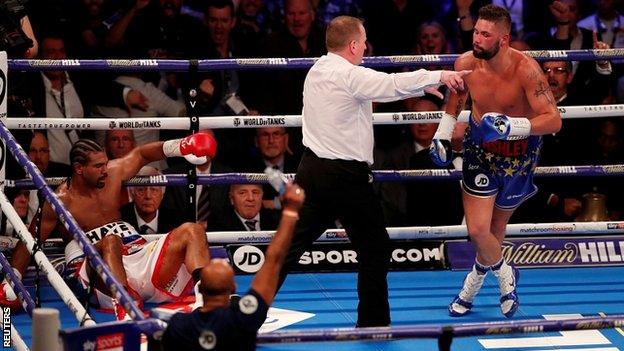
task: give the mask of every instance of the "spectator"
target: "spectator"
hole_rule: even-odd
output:
[[[116,130],[106,130],[105,135],[104,149],[105,149],[107,156],[109,160],[123,157],[126,155],[136,147],[133,130],[118,129]],[[118,205],[122,206],[130,202],[132,198],[129,192],[130,187],[121,186],[120,204]]]
[[[119,13],[114,11],[112,0],[81,0],[76,4],[77,8],[74,15],[72,36],[75,37],[76,49],[76,53],[77,57],[91,59],[98,59],[110,56],[109,52],[105,46],[106,36],[110,27],[119,19]]]
[[[363,18],[363,9],[361,0],[317,0],[318,4],[317,6],[318,12],[317,21],[319,26],[322,28],[326,27],[332,19],[340,15],[346,15],[358,18]]]
[[[114,130],[107,130],[105,133],[105,150],[109,160],[112,159],[120,158],[124,156],[134,149],[136,145],[133,130],[125,129],[118,129]]]
[[[195,303],[199,308],[189,314],[179,313],[172,317],[163,335],[163,346],[165,350],[174,350],[179,348],[185,350],[203,350],[209,348],[217,350],[254,350],[258,330],[265,321],[269,307],[272,303],[277,289],[279,273],[283,265],[285,257],[291,242],[296,221],[305,196],[303,190],[295,185],[287,185],[284,200],[285,205],[276,234],[266,251],[264,263],[253,279],[249,291],[236,303],[231,303],[231,295],[237,291],[232,267],[224,260],[214,259],[200,271],[201,281],[199,287],[201,299]]]
[[[536,0],[515,0],[510,2],[503,0],[454,0],[453,7],[449,13],[452,18],[456,19],[459,26],[461,52],[472,50],[472,35],[477,11],[482,7],[489,4],[493,4],[503,7],[509,11],[512,19],[512,38],[524,40],[532,47],[541,48],[547,45],[548,31],[548,27],[551,22],[547,7],[550,1]]]
[[[388,226],[409,226],[418,225],[423,226],[460,224],[463,216],[460,185],[455,181],[440,181],[433,186],[429,182],[417,181],[410,182],[389,182],[381,183],[379,187],[384,213]],[[404,170],[411,169],[435,169],[440,168],[433,163],[429,154],[429,148],[437,128],[437,123],[415,123],[409,125],[410,139],[388,153],[384,160],[380,161],[380,168]],[[406,111],[437,111],[442,109],[442,100],[428,95],[421,98],[412,98],[404,100]],[[439,206],[443,206],[446,210],[442,212],[436,210]],[[457,159],[457,165],[461,164],[461,159]],[[447,169],[454,169],[453,163]]]
[[[231,0],[210,0],[207,4],[205,19],[208,41],[201,58],[227,59],[228,58],[252,56],[251,43],[237,41],[231,33],[236,23],[234,5]],[[208,106],[199,106],[200,113],[208,115],[225,115],[258,114],[249,110],[242,91],[241,77],[245,75],[235,70],[221,70],[217,73],[206,75],[214,86],[212,94],[200,85],[200,93],[213,95],[211,101],[215,102]],[[230,99],[234,95],[242,99],[240,107],[234,104]]]
[[[242,170],[248,172],[263,172],[266,167],[270,167],[278,169],[284,173],[295,173],[298,165],[299,160],[288,150],[288,143],[289,137],[288,130],[283,127],[270,127],[266,128],[257,128],[255,134],[255,145],[257,149],[256,155],[247,161]],[[279,194],[268,184],[263,187],[263,207],[269,209],[279,209]]]
[[[614,0],[595,0],[593,1],[597,6],[597,11],[594,13],[578,21],[578,27],[586,29],[598,33],[598,39],[611,47],[618,48],[624,47],[624,17],[617,10],[616,6],[618,1]]]
[[[324,33],[313,26],[315,18],[315,12],[310,0],[285,0],[285,21],[286,27],[269,35],[264,45],[264,57],[319,57],[325,53],[324,42]],[[287,71],[272,71],[264,75],[264,81],[272,84],[258,85],[263,100],[258,101],[259,110],[263,113],[274,114],[301,114],[303,84],[306,74],[306,70],[289,70]]]
[[[12,188],[8,188],[4,190],[7,198],[22,221],[28,226],[28,224],[32,218],[32,215],[29,215],[29,209],[28,204],[30,191],[28,190]],[[0,236],[16,237],[17,235],[13,226],[8,220],[8,218],[3,214],[0,220]]]
[[[36,130],[32,133],[32,137],[27,146],[28,154],[29,158],[33,161],[43,176],[47,178],[52,177],[68,177],[71,173],[71,168],[67,165],[60,163],[50,161],[50,149],[47,137],[47,131]],[[36,212],[39,206],[39,199],[36,191],[31,191],[29,194],[28,208],[29,218],[32,218]]]
[[[107,47],[117,50],[121,55],[139,58],[176,58],[180,59],[192,56],[194,51],[203,40],[200,22],[192,16],[181,13],[182,0],[157,1],[145,0],[134,0],[129,8],[124,12],[122,16],[110,29],[106,38]]]
[[[219,71],[201,74],[196,110],[199,115],[254,115],[259,114],[253,105],[255,101],[253,90],[256,84],[255,80],[257,73],[234,70],[219,70]],[[207,4],[205,15],[206,39],[201,58],[227,59],[231,58],[257,56],[254,45],[239,36],[235,36],[233,31],[236,21],[234,5],[231,0],[209,0]],[[251,146],[251,131],[244,131],[229,129],[220,129],[215,131],[215,137],[220,144],[219,160],[232,167],[236,167],[242,155],[247,155]]]
[[[418,29],[415,44],[414,53],[418,55],[431,55],[448,54],[454,52],[454,50],[448,40],[446,31],[440,23],[433,21],[426,21]],[[420,68],[424,68],[430,70],[436,70],[441,69],[452,70],[453,66],[430,65],[425,67],[417,67]]]
[[[9,111],[12,115],[43,116],[51,118],[82,118],[90,114],[90,108],[94,103],[123,108],[135,107],[145,109],[147,105],[143,96],[138,92],[98,76],[97,82],[93,82],[93,76],[86,75],[79,72],[55,71],[45,71],[16,75],[12,80],[13,84],[11,100],[20,102],[9,107],[18,109]],[[69,151],[72,145],[79,137],[80,130],[48,130],[48,136],[50,147],[50,160],[56,162],[69,165]],[[41,59],[67,59],[64,39],[54,34],[49,34],[41,39]]]
[[[234,184],[230,186],[229,195],[229,199],[231,207],[225,214],[213,215],[209,216],[208,221],[208,229],[211,231],[248,231],[271,230],[276,229],[277,223],[275,215],[262,208],[263,189],[261,184]]]
[[[412,52],[413,45],[416,41],[417,30],[422,23],[428,20],[432,20],[434,16],[433,12],[430,6],[421,1],[395,0],[378,0],[368,2],[364,8],[368,37],[376,55],[404,55]]]
[[[277,21],[267,8],[263,0],[241,0],[238,7],[237,22],[234,30],[237,36],[244,38],[248,42],[257,42],[266,35],[276,29]]]
[[[447,36],[446,31],[440,23],[433,21],[429,21],[423,23],[418,29],[416,39],[416,45],[414,52],[419,55],[430,54],[447,54],[453,52],[449,42],[447,40]]]
[[[264,57],[318,57],[326,53],[324,32],[313,25],[315,18],[315,13],[311,0],[285,0],[285,21],[286,27],[269,35],[264,46]],[[259,77],[259,81],[271,82],[271,84],[257,84],[259,100],[255,104],[262,113],[271,114],[300,114],[303,107],[302,103],[303,85],[307,70],[269,71]],[[289,131],[290,150],[298,157],[303,151],[301,128],[294,128]]]
[[[551,48],[566,50],[591,49],[607,49],[610,45],[598,40],[597,34],[588,29],[578,26],[579,13],[577,0],[556,0],[550,6],[550,10],[557,24],[556,29],[551,29],[552,37]],[[572,75],[573,79],[568,88],[571,99],[582,101],[589,104],[601,104],[610,94],[610,89],[614,81],[612,74],[612,68],[609,61],[587,61],[581,62],[573,61]]]
[[[213,212],[222,212],[228,201],[228,187],[224,185],[198,185],[195,189],[195,197],[196,201],[194,206],[189,203],[187,195],[187,189],[183,187],[167,187],[163,201],[163,206],[176,209],[180,213],[187,214],[190,218],[190,214],[196,215],[196,222],[203,225],[206,228],[209,215]],[[215,160],[209,158],[207,162],[203,164],[195,166],[197,176],[232,172],[232,169]],[[186,173],[186,164],[179,163],[170,168],[166,169],[163,173],[168,174],[175,174]],[[213,132],[209,130],[203,130],[199,132],[209,133]],[[195,221],[195,215],[192,220]]]
[[[132,108],[123,108],[112,106],[107,106],[97,105],[93,107],[92,116],[96,117],[117,118],[163,117],[177,117],[186,115],[186,108],[184,104],[169,97],[159,89],[152,83],[147,81],[144,74],[127,74],[119,76],[115,80],[116,82],[141,93],[145,98],[148,104],[146,109]],[[160,130],[156,129],[135,129],[133,132],[136,145],[142,145],[151,142],[161,140],[161,135]],[[167,164],[166,161],[159,161],[149,164],[159,169],[165,169]],[[95,133],[100,144],[104,144],[105,136],[105,131],[99,131]]]
[[[614,118],[610,118],[600,121],[599,126],[599,130],[593,141],[586,149],[585,158],[585,164],[592,165],[599,165],[620,164],[624,163],[624,130],[622,126],[622,119]],[[610,220],[621,220],[624,213],[624,187],[621,181],[618,177],[608,177],[605,179],[594,178],[587,179],[588,183],[587,192],[597,192],[607,195],[607,201],[606,205],[609,214]]]
[[[32,138],[27,148],[29,157],[35,164],[44,177],[67,177],[71,172],[71,168],[67,165],[58,162],[50,161],[50,149],[47,136],[47,131],[35,130],[32,134]]]
[[[130,224],[138,230],[140,234],[167,233],[183,223],[182,218],[175,214],[173,210],[161,206],[165,191],[163,186],[142,186],[138,187],[130,187],[129,191],[134,201],[123,206],[120,208],[122,220]],[[162,175],[162,172],[150,166],[144,166],[136,176],[153,176]]]
[[[289,137],[288,130],[283,127],[268,127],[266,128],[260,128],[256,129],[255,144],[259,152],[259,157],[252,161],[253,167],[253,171],[263,171],[267,167],[273,167],[285,173],[295,172],[298,164],[298,160],[292,156],[288,149]]]

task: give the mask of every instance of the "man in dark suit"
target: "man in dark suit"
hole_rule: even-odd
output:
[[[92,75],[82,72],[73,72],[49,70],[41,72],[15,73],[11,78],[12,85],[10,95],[9,114],[16,116],[33,116],[55,118],[82,118],[90,115],[90,107],[94,104],[124,108],[134,107],[145,111],[147,104],[146,98],[139,92],[126,87],[110,79],[102,78],[102,75]],[[50,160],[69,165],[69,151],[73,143],[80,137],[77,130],[48,130],[48,137],[50,145]],[[40,40],[40,56],[44,59],[68,59],[64,39],[57,35],[49,34]]]
[[[267,210],[262,208],[262,203],[263,187],[259,184],[234,184],[230,186],[229,197],[231,207],[222,215],[210,215],[208,221],[208,229],[211,231],[247,231],[274,230],[277,226],[277,218]]]
[[[126,204],[120,208],[121,214],[123,220],[135,227],[140,234],[162,234],[167,233],[183,223],[182,217],[165,207],[161,206],[164,194],[164,188],[157,186],[142,186],[140,187],[130,187],[130,193],[134,201]],[[162,175],[161,171],[149,166],[144,166],[137,175],[142,176],[149,176]]]
[[[27,148],[29,157],[45,177],[64,177],[69,176],[71,172],[71,168],[67,165],[58,162],[50,161],[50,148],[47,136],[47,132],[44,130],[33,130],[32,137]]]
[[[185,217],[183,214],[196,213],[196,222],[206,227],[209,215],[215,212],[215,214],[222,214],[228,203],[228,185],[198,185],[195,189],[195,193],[196,205],[189,204],[188,199],[187,187],[175,186],[167,187],[164,195],[163,204],[166,208],[176,209],[181,217]],[[234,172],[230,168],[213,159],[208,158],[208,161],[203,164],[195,166],[197,176]],[[187,174],[187,163],[178,163],[162,172],[166,174]],[[199,132],[212,133],[212,130],[203,130]]]
[[[283,127],[268,127],[266,128],[260,128],[256,129],[255,140],[255,145],[259,153],[248,162],[244,170],[249,172],[262,173],[268,166],[279,170],[283,173],[295,173],[300,159],[296,157],[288,150],[289,140],[288,130]],[[263,207],[267,209],[276,210],[280,209],[279,202],[279,194],[268,184],[263,187]]]
[[[379,188],[385,218],[389,226],[428,226],[461,224],[463,213],[460,197],[461,191],[458,182],[444,180],[434,183],[423,181],[399,182],[388,182],[380,183]],[[429,155],[429,148],[437,127],[437,123],[416,123],[409,126],[411,138],[388,153],[384,160],[380,162],[380,168],[401,170],[414,169],[436,169],[441,168],[433,163]],[[439,111],[442,107],[442,101],[430,94],[420,98],[411,98],[404,101],[405,108],[409,111]],[[438,211],[438,203],[445,208],[445,211]],[[453,163],[447,168],[454,169]]]
[[[593,49],[607,49],[611,46],[604,42],[601,34],[578,26],[580,15],[577,0],[561,0],[553,2],[550,6],[550,10],[556,23],[548,47],[549,49],[564,50]],[[616,76],[609,61],[605,60],[591,61],[572,62],[573,67],[570,72],[573,78],[568,87],[568,94],[572,100],[580,104],[602,104],[609,95]]]

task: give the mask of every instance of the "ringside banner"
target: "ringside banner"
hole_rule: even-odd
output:
[[[624,265],[624,238],[620,236],[601,236],[599,237],[568,237],[546,238],[509,238],[503,242],[503,256],[508,263],[517,267],[575,267],[620,266]],[[472,243],[463,240],[447,241],[445,245],[445,252],[450,268],[454,270],[470,269],[474,263],[475,253]]]
[[[336,243],[321,243],[314,243],[312,248],[304,252],[295,266],[292,270],[293,272],[352,271],[357,271],[357,254],[350,243],[346,242]],[[443,241],[391,241],[391,257],[390,270],[410,270],[441,269],[445,268],[443,252]],[[248,244],[246,245],[227,245],[226,248],[231,262],[238,273],[252,274],[257,272],[264,262],[267,244]]]

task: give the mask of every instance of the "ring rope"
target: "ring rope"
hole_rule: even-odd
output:
[[[119,282],[112,274],[95,248],[80,228],[71,214],[66,211],[62,203],[56,194],[46,185],[43,177],[37,167],[29,158],[4,124],[0,123],[0,137],[5,143],[7,149],[10,150],[19,163],[32,178],[36,186],[43,194],[57,215],[59,219],[77,241],[88,259],[90,264],[98,273],[108,288],[124,307],[131,317],[135,320],[143,320],[145,317],[134,301]],[[23,240],[28,239],[27,230],[23,234]],[[30,249],[33,245],[34,240],[26,245]],[[35,255],[45,255],[39,250]],[[69,299],[69,296],[61,296],[65,299]],[[43,271],[50,270],[44,267]],[[21,229],[26,230],[25,225]]]
[[[502,334],[548,332],[555,332],[571,330],[602,329],[624,326],[624,314],[603,317],[589,317],[565,320],[529,320],[454,324],[446,326],[433,325],[390,327],[353,328],[318,329],[302,330],[276,331],[264,334],[259,334],[257,339],[258,343],[283,343],[306,342],[336,341],[373,340],[389,340],[394,339],[442,337],[446,335],[459,337]]]
[[[436,169],[415,169],[413,170],[378,170],[372,171],[374,182],[391,182],[425,180],[462,180],[462,170]],[[620,176],[624,175],[624,164],[616,164],[614,165],[590,165],[537,167],[535,171],[535,177],[585,177],[589,176],[604,177]],[[201,175],[197,176],[197,184],[206,185],[251,184],[268,184],[268,177],[263,173],[218,173],[220,174]],[[185,174],[167,174],[154,176],[136,176],[123,182],[123,186],[184,186],[189,183]],[[30,179],[8,180],[4,181],[6,187],[24,188],[35,189],[35,183]],[[49,186],[57,186],[66,181],[67,177],[44,178]],[[287,173],[286,177],[291,180],[295,178],[295,173]]]
[[[41,250],[33,251],[35,242],[25,225],[21,220],[4,193],[0,191],[0,203],[3,213],[7,215],[7,219],[12,223],[18,236],[24,243],[27,249],[33,256],[35,261],[47,277],[50,283],[58,293],[61,298],[72,312],[79,322],[84,321],[84,325],[94,325],[94,321],[50,262],[47,257]],[[32,311],[35,307],[34,301],[23,285],[15,275],[8,261],[2,262],[3,270],[10,280],[10,284],[15,287],[19,297],[22,299],[22,303],[27,312],[32,316]],[[5,257],[2,255],[1,260]]]
[[[6,124],[9,129],[70,129],[93,130],[130,129],[158,130],[162,129],[181,130],[189,130],[191,126],[190,118],[172,117],[124,118],[56,118],[34,117],[15,117],[7,118]],[[301,127],[302,123],[301,115],[259,115],[257,116],[207,116],[199,117],[199,129],[251,128],[266,127]],[[438,123],[445,111],[423,111],[417,112],[373,113],[373,125],[392,125],[422,123]],[[562,118],[587,118],[620,117],[624,112],[624,104],[611,104],[607,105],[565,106],[558,107]],[[467,122],[471,112],[467,110],[463,110],[458,117],[459,121]]]
[[[11,325],[11,343],[12,348],[16,351],[30,351],[30,350],[15,327],[14,326],[12,322]]]
[[[546,60],[555,58],[570,60],[581,60],[612,59],[622,55],[624,51],[617,49],[603,50],[549,51],[526,52],[531,56]],[[521,328],[510,332],[527,332],[583,329],[619,326],[624,324],[622,320],[615,320],[618,316],[611,316],[612,321],[596,320],[585,318],[575,325],[567,325],[559,324],[548,330],[550,325],[549,321],[537,321],[538,325],[532,326],[525,323]],[[414,65],[426,65],[434,63],[444,64],[445,60],[449,60],[448,64],[452,64],[458,55],[426,55],[421,57],[415,56],[382,57],[366,59],[366,64],[373,66],[379,64],[385,66],[392,65],[403,66],[411,60]],[[481,335],[487,333],[508,333],[512,329],[509,325],[516,322],[504,322],[492,330],[492,323],[483,323],[469,326],[463,325],[449,327],[455,335],[462,336],[462,332],[467,333],[474,333],[464,335]],[[199,70],[208,69],[257,68],[256,64],[261,61],[254,59],[247,60],[221,60],[227,62],[216,62],[212,60],[199,60]],[[46,64],[51,64],[50,68],[58,68],[67,63],[69,65],[75,69],[109,69],[124,70],[120,67],[110,66],[123,63],[109,60],[93,60],[99,62],[101,67],[87,67],[88,62],[76,60],[63,60],[72,62],[61,62],[61,66],[54,62]],[[289,68],[305,68],[314,63],[316,59],[266,59],[278,61],[268,61],[269,67],[278,66],[291,66]],[[161,61],[159,60],[137,60],[136,64],[145,67],[151,70],[155,69],[172,70],[156,62],[141,62],[145,61]],[[26,70],[38,70],[44,68],[46,63],[26,62],[27,66],[19,69]],[[337,335],[336,340],[349,339],[349,335]],[[16,69],[17,60],[11,60],[10,65],[11,69]],[[41,187],[46,188],[41,179],[36,179]],[[478,330],[478,326],[488,327],[486,331]],[[4,134],[4,126],[1,127],[0,134]],[[448,327],[441,328],[443,334]],[[387,331],[397,328],[383,328]],[[8,143],[15,141],[7,138]],[[553,329],[557,327],[571,329]],[[126,64],[122,67],[127,67],[132,65]],[[152,322],[150,321],[140,321],[139,325],[143,322]],[[41,177],[36,171],[35,176]],[[183,64],[178,67],[183,69]],[[33,60],[20,60],[24,61],[35,61]],[[172,62],[177,65],[180,62]],[[297,67],[298,63],[303,67]],[[74,222],[70,216],[70,222]],[[377,334],[383,338],[383,334]],[[574,321],[564,321],[570,323]]]
[[[624,234],[624,221],[602,221],[600,222],[565,222],[543,223],[516,223],[507,225],[506,235],[510,237],[516,236],[581,235],[604,234]],[[467,227],[463,225],[448,225],[446,226],[422,226],[400,227],[386,227],[390,240],[454,239],[468,238]],[[251,243],[269,243],[273,238],[275,231],[210,231],[205,233],[210,244],[221,245]],[[349,241],[344,229],[327,229],[317,240],[317,242],[334,242]],[[8,249],[13,249],[19,240],[15,238],[0,237],[0,244]],[[148,241],[155,241],[162,237],[165,233],[147,234],[141,235]],[[47,242],[62,245],[62,239],[50,238]]]
[[[89,60],[69,59],[58,60],[42,59],[8,59],[8,69],[23,71],[35,71],[55,69],[60,69],[69,71],[82,70],[109,71],[122,72],[155,71],[188,72],[194,60],[142,59],[93,59]],[[248,58],[226,59],[207,59],[197,60],[197,71],[201,72],[217,70],[247,69],[305,69],[311,67],[319,58]],[[558,60],[579,61],[611,60],[624,58],[624,49],[618,48],[611,49],[557,50],[536,50],[524,51],[525,54],[539,61]],[[368,67],[388,67],[425,66],[435,64],[452,66],[460,54],[443,54],[439,55],[411,55],[364,57],[362,65]]]
[[[28,292],[26,288],[21,281],[15,274],[9,262],[3,253],[0,252],[0,266],[4,275],[6,280],[14,291],[16,295],[20,300],[22,305],[27,313],[32,317],[32,312],[36,306],[35,302],[32,297]],[[2,202],[5,197],[4,192],[0,201]]]
[[[624,221],[603,221],[601,222],[567,222],[545,223],[522,223],[508,224],[506,234],[509,237],[517,236],[550,235],[556,236],[561,235],[578,235],[599,234],[603,233],[616,234],[624,233]],[[423,226],[401,227],[388,227],[387,231],[391,240],[453,239],[468,238],[467,226],[463,225],[450,225],[446,226]],[[269,243],[273,237],[275,231],[256,231],[252,232],[244,231],[237,232],[233,231],[206,232],[208,241],[212,244],[219,245],[249,243]],[[343,229],[328,229],[316,240],[320,242],[348,241],[348,237]],[[145,234],[144,237],[149,241],[157,240],[163,234]]]

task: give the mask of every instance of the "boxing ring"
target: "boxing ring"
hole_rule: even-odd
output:
[[[624,221],[514,224],[508,226],[508,236],[513,245],[514,238],[540,236],[530,240],[539,244],[551,238],[585,248],[587,262],[571,260],[568,265],[526,265],[518,288],[521,304],[515,319],[506,320],[498,310],[498,286],[494,277],[488,276],[470,315],[458,319],[448,317],[446,308],[460,287],[465,272],[446,269],[463,267],[452,256],[458,256],[467,238],[465,226],[388,228],[392,241],[434,242],[438,247],[421,248],[420,255],[426,252],[442,261],[437,270],[391,271],[388,277],[393,327],[354,329],[357,302],[356,273],[343,272],[290,274],[272,306],[296,316],[299,321],[259,334],[259,350],[306,350],[326,347],[337,350],[447,350],[451,348],[455,350],[570,350],[607,351],[624,350],[624,305],[621,297],[624,287],[624,240],[619,240],[624,230]],[[47,184],[58,184],[59,179],[44,179],[10,133],[9,129],[173,129],[195,131],[204,128],[296,127],[301,125],[301,116],[198,117],[191,108],[188,118],[172,117],[105,119],[6,118],[6,102],[2,99],[0,137],[31,178],[14,181],[2,179],[4,186],[37,189],[53,206],[61,221],[79,242],[89,261],[133,318],[134,322],[112,322],[113,316],[85,309],[63,281],[17,215],[2,192],[0,200],[3,211],[33,255],[47,281],[36,293],[43,307],[53,307],[61,310],[61,336],[68,350],[98,349],[101,338],[123,334],[123,350],[139,350],[142,333],[155,339],[166,324],[158,318],[147,318],[115,279],[82,231]],[[310,67],[315,59],[266,59],[188,60],[8,60],[8,68],[13,70],[80,69],[127,71],[188,71],[192,74],[201,71],[223,69],[298,69]],[[268,179],[262,174],[232,173],[206,176],[170,175],[133,178],[126,185],[194,186],[200,184],[265,183]],[[27,287],[17,280],[4,256],[0,253],[0,265],[22,300],[25,312],[10,316],[12,346],[24,350],[34,340],[29,328],[36,303],[31,296],[32,287]],[[539,167],[535,176],[554,177],[591,176],[623,176],[624,165],[576,166]],[[459,55],[426,55],[365,58],[364,65],[372,67],[395,67],[453,63]],[[624,58],[624,49],[605,50],[533,51],[527,53],[539,60],[587,60]],[[460,179],[460,171],[438,170],[374,171],[375,181],[408,181]],[[272,232],[228,233],[207,233],[213,256],[225,254],[218,249],[231,245],[260,244],[269,242]],[[624,105],[602,105],[598,106],[559,106],[563,118],[589,118],[623,116]],[[440,119],[442,111],[382,113],[374,115],[374,124],[432,123]],[[342,230],[329,230],[318,241],[333,245],[344,244],[346,236]],[[393,259],[397,262],[418,256],[417,250],[393,251]],[[251,282],[251,275],[236,275],[240,291],[245,291]],[[1,67],[3,83],[3,99],[6,91],[6,67]],[[265,325],[281,321],[270,316]],[[466,120],[469,112],[464,110],[458,118]],[[154,316],[160,316],[156,307]]]

